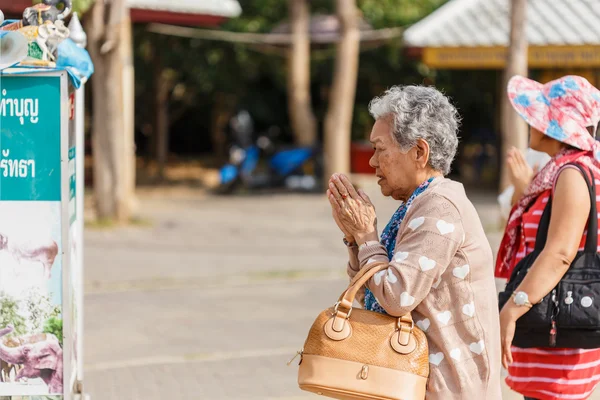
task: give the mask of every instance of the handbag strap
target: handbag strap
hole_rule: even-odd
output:
[[[327,335],[334,340],[342,340],[349,336],[351,331],[346,326],[347,322],[350,318],[352,312],[354,299],[359,289],[367,283],[375,274],[388,268],[389,264],[386,262],[378,262],[363,268],[351,282],[349,286],[340,297],[334,308],[330,327],[330,331]],[[390,339],[390,344],[395,351],[401,354],[408,354],[414,350],[414,347],[410,350],[410,340],[413,335],[414,325],[414,321],[410,312],[402,316],[396,318],[396,330]]]
[[[350,311],[353,307],[353,303],[356,296],[361,287],[362,287],[377,273],[388,268],[389,264],[385,262],[378,262],[362,269],[351,282],[346,290],[341,295],[336,305],[336,309],[341,306]],[[398,318],[405,322],[410,320],[412,324],[412,317],[410,313]]]
[[[370,269],[374,268],[378,268],[378,270],[381,270],[381,266],[386,264],[384,263],[373,263],[372,265],[368,265],[359,270],[359,271],[351,280],[348,286],[353,286],[358,280],[362,278],[362,276],[366,274]]]
[[[350,307],[353,302],[357,292],[363,286],[377,273],[384,269],[388,264],[383,262],[377,262],[364,267],[360,270],[350,282],[346,290],[342,293],[338,299],[338,302],[347,307]]]
[[[583,174],[586,181],[590,194],[590,214],[588,222],[587,234],[585,248],[586,253],[597,253],[598,245],[598,223],[597,200],[596,187],[595,178],[591,168],[587,167],[591,178],[591,181],[588,180],[587,174]]]
[[[349,286],[340,297],[334,308],[332,327],[333,331],[340,333],[343,332],[346,320],[349,319],[352,312],[354,299],[359,289],[365,285],[375,274],[388,268],[389,264],[385,262],[378,262],[362,269],[358,275],[352,280]],[[414,321],[410,312],[397,318],[397,331],[392,342],[392,347],[398,352],[395,342],[397,340],[399,347],[408,346],[410,337],[412,335],[414,327]]]
[[[590,253],[596,253],[598,245],[598,219],[596,199],[596,191],[595,178],[590,168],[584,169],[584,167],[577,163],[570,163],[565,165],[571,165],[579,169],[582,174],[588,188],[588,192],[590,197],[590,211],[587,226],[587,234],[585,246],[585,252]],[[535,251],[542,251],[546,244],[551,215],[552,203],[552,195],[551,195],[541,217],[536,236]],[[588,172],[592,179],[591,183],[588,176]]]

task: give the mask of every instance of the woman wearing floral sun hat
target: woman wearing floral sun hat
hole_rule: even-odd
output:
[[[534,177],[524,195],[512,209],[499,252],[495,270],[497,278],[508,278],[518,262],[534,251],[537,231],[545,205],[552,198],[550,221],[545,245],[529,269],[524,279],[514,292],[514,296],[506,302],[500,314],[503,366],[508,369],[507,384],[514,390],[524,395],[526,399],[585,399],[589,397],[600,380],[600,349],[520,348],[512,345],[517,320],[552,291],[564,275],[586,239],[586,227],[591,207],[588,187],[580,169],[571,164],[577,164],[592,172],[596,181],[600,180],[600,144],[593,137],[600,120],[600,91],[580,76],[567,76],[544,84],[516,75],[508,83],[508,95],[514,108],[530,126],[530,147],[535,150],[548,153],[552,158]]]

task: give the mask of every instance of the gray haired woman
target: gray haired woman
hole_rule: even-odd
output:
[[[418,327],[424,331],[428,339],[430,370],[426,399],[476,399],[501,400],[500,378],[499,315],[493,273],[493,256],[476,210],[467,197],[462,185],[446,178],[457,149],[458,114],[455,108],[443,94],[431,87],[407,86],[392,88],[370,103],[370,112],[375,119],[370,139],[376,151],[369,162],[376,172],[382,193],[402,202],[379,238],[376,223],[377,219],[373,204],[361,189],[357,192],[346,176],[337,173],[331,177],[328,193],[335,221],[343,233],[349,252],[348,274],[352,277],[372,263],[388,262],[388,268],[376,274],[367,285],[362,302],[366,309],[398,316],[411,313]]]

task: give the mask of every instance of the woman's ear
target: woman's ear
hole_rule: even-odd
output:
[[[417,139],[415,147],[416,150],[415,155],[415,160],[418,166],[422,168],[426,167],[429,159],[430,149],[428,142],[423,139]]]

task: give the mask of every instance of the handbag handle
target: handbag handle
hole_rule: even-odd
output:
[[[366,284],[374,275],[388,268],[388,263],[382,262],[372,264],[369,268],[362,268],[351,282],[348,288],[342,294],[334,307],[334,317],[333,326],[335,331],[341,331],[343,327],[345,320],[350,318],[353,307],[354,300],[360,288]],[[401,333],[398,341],[403,345],[407,343],[414,327],[414,322],[410,312],[398,318],[398,328]],[[344,307],[348,311],[340,310],[340,306]]]
[[[381,265],[385,265],[385,263],[381,263],[377,264],[369,265],[369,267],[364,267],[358,271],[356,275],[351,280],[348,286],[349,287],[353,286],[362,276],[368,272],[371,268],[380,266]],[[342,293],[342,294],[338,300],[342,301],[341,300],[343,297],[344,293]],[[377,270],[380,271],[381,269]]]
[[[337,304],[341,305],[350,310],[351,308],[356,295],[362,286],[366,285],[367,282],[377,273],[384,269],[388,264],[383,262],[375,263],[366,267],[362,268],[357,274],[350,282],[348,288],[339,296]]]
[[[586,171],[582,166],[576,163],[570,163],[565,165],[571,165],[579,169],[582,174],[588,188],[591,203],[587,226],[588,226],[585,247],[585,252],[590,253],[597,253],[598,241],[598,219],[596,197],[596,191],[595,178],[590,168]],[[546,244],[551,215],[552,201],[552,196],[550,196],[539,223],[536,239],[535,250],[538,251],[542,251]],[[592,179],[591,184],[588,175],[588,171]]]
[[[388,263],[383,262],[379,262],[364,268],[354,277],[346,290],[340,297],[334,308],[333,317],[327,323],[325,327],[325,332],[328,337],[333,340],[345,340],[351,333],[348,321],[350,319],[353,307],[353,303],[358,290],[363,286],[377,273],[388,268]],[[414,322],[410,313],[397,318],[397,329],[390,339],[390,344],[395,351],[401,354],[408,354],[416,348],[416,343],[413,336]]]

